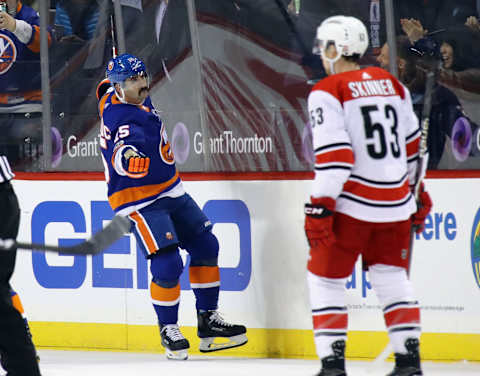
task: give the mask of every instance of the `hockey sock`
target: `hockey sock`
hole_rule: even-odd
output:
[[[407,276],[405,269],[399,267],[379,264],[370,267],[369,271],[371,283],[383,308],[385,322],[393,348],[395,353],[402,354],[406,354],[405,342],[407,338],[419,338],[421,330],[420,321],[420,309],[418,303],[414,297],[413,287]]]
[[[153,305],[158,318],[158,322],[163,325],[177,323],[178,319],[178,313],[180,298],[180,284],[176,280],[176,284],[170,287],[164,283],[161,283],[165,286],[161,286],[153,281],[152,280],[150,287],[151,296]]]
[[[204,231],[183,245],[191,256],[189,270],[190,284],[195,295],[196,299],[196,305],[197,311],[204,310],[217,310],[220,283],[220,279],[218,261],[219,244],[216,236],[209,231]]]
[[[196,298],[196,307],[198,311],[217,310],[218,302],[220,283],[219,270],[218,266],[194,266],[190,265],[189,272],[191,286]]]
[[[332,344],[337,341],[342,340],[346,340],[347,336],[348,316],[346,304],[345,289],[345,285],[347,278],[329,278],[321,277],[308,272],[308,282],[312,312],[313,326],[316,347],[317,353],[320,359],[333,355]]]

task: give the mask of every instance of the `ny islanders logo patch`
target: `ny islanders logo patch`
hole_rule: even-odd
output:
[[[0,75],[6,73],[13,65],[15,61],[17,56],[17,52],[16,47],[13,41],[6,35],[0,33]]]
[[[472,229],[471,240],[471,258],[474,277],[476,281],[479,288],[480,288],[480,208],[475,217]]]
[[[162,125],[160,132],[160,136],[159,153],[163,161],[167,164],[171,165],[175,163],[174,154],[168,139],[167,133],[163,124]]]

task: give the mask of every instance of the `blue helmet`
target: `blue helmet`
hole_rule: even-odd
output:
[[[107,66],[106,73],[107,77],[111,83],[113,85],[117,83],[123,83],[127,79],[138,74],[143,73],[147,75],[145,64],[138,58],[130,54],[122,54],[110,60]]]

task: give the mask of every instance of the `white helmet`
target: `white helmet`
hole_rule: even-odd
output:
[[[332,66],[341,56],[351,56],[357,54],[362,57],[368,47],[368,35],[367,30],[363,23],[357,18],[346,16],[333,16],[324,20],[317,29],[316,37],[313,50],[313,54],[320,54],[324,60],[328,60]],[[324,56],[324,50],[331,44],[334,44],[338,53],[335,59],[329,59]]]

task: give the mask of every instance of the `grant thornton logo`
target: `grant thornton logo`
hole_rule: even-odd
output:
[[[477,212],[473,225],[471,239],[471,257],[474,277],[480,289],[480,208]]]

